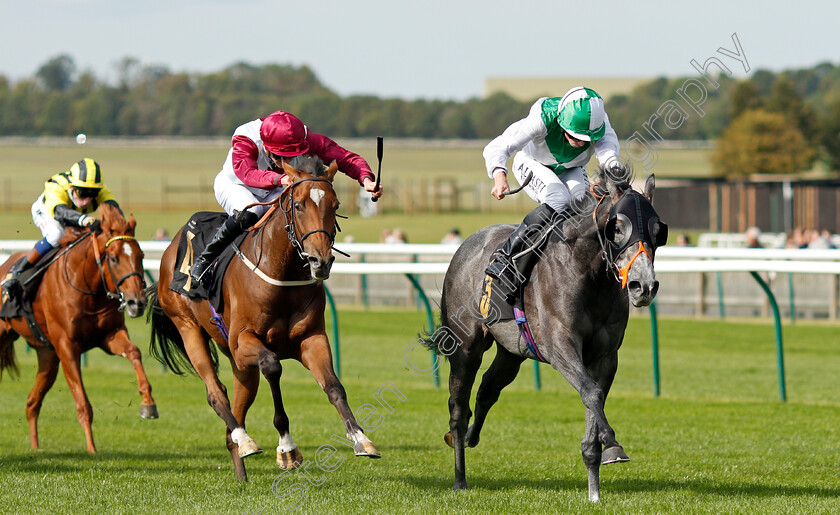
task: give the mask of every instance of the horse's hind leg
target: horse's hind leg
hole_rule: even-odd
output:
[[[289,430],[289,420],[283,405],[280,383],[282,368],[280,361],[274,353],[266,352],[260,357],[259,364],[260,370],[267,380],[271,389],[275,411],[273,419],[273,423],[279,434],[279,440],[276,452],[276,462],[278,467],[285,470],[290,470],[299,466],[303,461],[302,454],[290,435]]]
[[[61,361],[64,374],[70,390],[75,402],[77,411],[77,417],[83,429],[85,435],[87,447],[87,451],[91,453],[96,453],[96,450],[92,434],[92,428],[93,414],[92,407],[86,394],[82,380],[81,374],[80,361],[81,354],[77,349],[73,349],[73,344],[66,340],[59,340],[56,346]]]
[[[142,357],[140,351],[129,339],[128,334],[126,329],[121,329],[105,342],[104,350],[110,354],[121,355],[130,361],[134,368],[138,383],[138,389],[142,399],[140,409],[140,416],[145,419],[156,419],[159,417],[156,405],[151,393],[152,389],[145,372],[142,362]]]
[[[183,338],[187,354],[192,365],[205,384],[208,402],[217,414],[226,424],[226,442],[235,443],[238,447],[238,457],[243,458],[263,451],[248,434],[234,416],[232,412],[226,389],[217,376],[209,349],[209,343],[203,336],[199,327],[191,324],[187,327],[179,326],[178,329]],[[242,475],[237,474],[237,479],[243,482],[247,480],[243,464]]]
[[[498,400],[501,390],[510,384],[516,377],[525,358],[511,353],[499,344],[495,359],[483,376],[477,394],[474,420],[467,431],[465,442],[466,447],[474,447],[479,443],[481,430],[490,409]]]
[[[255,400],[259,386],[259,372],[256,367],[246,367],[240,370],[231,358],[231,363],[234,377],[232,414],[244,430],[247,412]],[[235,472],[238,480],[247,482],[247,475],[244,464],[243,457],[240,457],[239,446],[233,441],[231,432],[226,433],[226,444],[233,460]]]
[[[27,399],[26,414],[30,429],[30,433],[31,447],[36,450],[39,446],[38,427],[38,419],[44,397],[54,384],[57,377],[59,362],[58,356],[52,348],[41,348],[36,348],[38,355],[38,364],[39,368],[35,379],[35,383]]]
[[[446,443],[454,448],[455,460],[455,477],[453,489],[458,490],[467,488],[465,469],[465,456],[464,449],[468,422],[471,415],[469,406],[472,387],[484,353],[487,345],[481,345],[482,341],[475,341],[465,342],[449,357],[451,370],[449,382],[450,396],[449,400],[450,422],[450,430],[445,436]]]
[[[317,334],[307,338],[301,342],[301,363],[310,370],[318,384],[322,387],[331,403],[335,406],[347,430],[347,437],[352,440],[355,455],[376,458],[381,456],[357,422],[347,402],[345,389],[334,372],[331,353],[328,340],[325,334]]]

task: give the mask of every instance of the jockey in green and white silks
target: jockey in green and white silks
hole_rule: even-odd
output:
[[[488,175],[495,183],[491,193],[500,200],[510,188],[507,179],[507,162],[513,154],[513,173],[521,184],[530,173],[534,176],[524,189],[530,197],[541,205],[531,212],[496,253],[486,273],[499,281],[497,291],[503,292],[511,303],[519,293],[539,255],[538,250],[546,238],[544,229],[555,219],[585,197],[589,184],[585,168],[594,153],[603,168],[619,162],[619,143],[604,108],[604,101],[595,91],[584,87],[574,87],[562,97],[544,97],[535,102],[527,117],[514,123],[485,147],[483,154]]]

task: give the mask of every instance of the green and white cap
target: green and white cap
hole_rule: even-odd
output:
[[[572,137],[584,141],[598,141],[605,134],[605,112],[603,99],[593,90],[582,87],[572,89],[566,93],[560,104],[559,123],[562,129],[569,133]]]

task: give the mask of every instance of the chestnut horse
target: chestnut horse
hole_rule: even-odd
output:
[[[24,318],[0,319],[0,370],[8,368],[17,373],[13,342],[21,335],[37,352],[39,366],[34,386],[28,397],[26,413],[29,424],[32,449],[39,446],[37,423],[44,396],[54,384],[60,363],[76,405],[78,419],[84,431],[88,452],[96,453],[91,427],[93,412],[82,382],[80,362],[83,353],[98,346],[107,353],[125,356],[134,367],[142,400],[139,414],[144,418],[158,418],[158,413],[142,363],[140,350],[130,341],[123,312],[132,317],[141,317],[145,308],[143,269],[143,254],[134,236],[136,223],[132,214],[127,221],[118,209],[108,204],[102,204],[101,230],[95,232],[69,227],[60,243],[61,250],[47,269],[32,303],[35,318],[48,343],[43,343],[30,329]],[[0,269],[0,275],[5,275],[8,269],[22,254],[12,255]]]
[[[331,183],[338,168],[335,162],[326,170],[319,159],[305,158],[297,170],[286,164],[285,171],[294,182],[283,191],[263,218],[246,236],[226,271],[222,283],[223,307],[220,314],[227,329],[226,336],[212,321],[209,301],[189,298],[169,288],[175,268],[187,272],[192,253],[188,252],[183,263],[176,263],[178,244],[183,228],[163,254],[158,284],[149,287],[153,353],[176,373],[192,367],[205,382],[208,402],[226,424],[226,445],[232,457],[237,480],[248,481],[243,458],[263,451],[245,431],[246,415],[256,396],[262,372],[270,385],[275,409],[273,423],[279,434],[277,465],[287,471],[303,463],[302,455],[289,433],[289,420],[283,408],[280,385],[282,359],[296,359],[309,369],[340,415],[356,455],[378,458],[379,454],[355,419],[348,405],[345,390],[334,372],[330,347],[325,328],[325,293],[322,281],[328,278],[333,259],[332,250],[336,228],[336,213],[339,203]],[[209,341],[211,337],[230,361],[234,377],[232,408],[225,387],[218,378],[215,352]]]

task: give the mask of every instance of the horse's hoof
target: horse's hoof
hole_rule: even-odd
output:
[[[293,450],[281,453],[280,451],[277,451],[276,463],[278,467],[284,470],[291,470],[300,466],[303,460],[302,455],[299,449],[296,446]]]
[[[480,440],[480,438],[477,433],[474,433],[474,426],[470,426],[465,437],[465,447],[469,448],[473,448],[477,446]]]
[[[159,417],[158,411],[156,405],[152,404],[153,405],[140,405],[140,414],[141,418],[148,419],[158,419]]]
[[[371,442],[358,442],[354,447],[354,452],[357,457],[367,457],[377,459],[381,457],[380,453],[379,453]]]
[[[452,448],[454,448],[452,435],[450,430],[450,432],[447,432],[444,436],[444,440],[447,445]]]
[[[603,449],[602,455],[602,459],[601,463],[604,464],[617,463],[630,461],[630,458],[626,454],[623,448],[619,445]]]
[[[248,440],[238,445],[238,454],[240,458],[243,458],[263,452],[263,451],[256,443],[253,439],[248,439]]]

